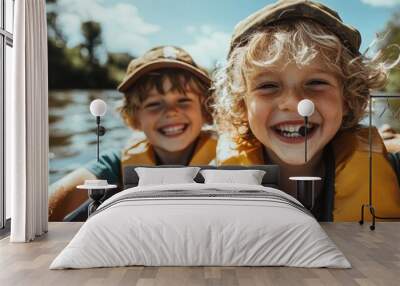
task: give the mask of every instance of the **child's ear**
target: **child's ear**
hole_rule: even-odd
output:
[[[137,115],[134,115],[133,118],[130,119],[131,122],[130,123],[131,127],[137,130],[142,131],[143,131],[142,128],[141,120],[139,119]]]
[[[246,121],[248,121],[248,117],[247,102],[247,96],[244,96],[242,103],[243,105],[244,112],[243,116]]]
[[[208,119],[206,114],[203,112],[202,115],[201,120],[202,118],[202,122],[201,126],[205,126],[203,125],[210,123]]]
[[[199,95],[198,98],[201,109],[202,117],[202,126],[206,125],[204,124],[208,124],[212,125],[214,123],[212,113],[212,108],[210,108],[211,97],[204,98],[203,96]]]
[[[343,114],[344,116],[348,114],[349,110],[350,110],[348,105],[347,102],[344,101],[343,104]]]

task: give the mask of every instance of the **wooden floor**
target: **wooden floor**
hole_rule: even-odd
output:
[[[345,285],[400,285],[400,222],[378,223],[375,231],[370,231],[367,225],[361,226],[356,223],[346,223],[322,224],[324,228],[332,239],[344,253],[354,267],[348,270],[330,269],[312,269],[281,267],[131,267],[76,270],[48,270],[50,263],[74,235],[80,227],[82,223],[50,223],[48,234],[31,243],[24,244],[10,243],[8,237],[0,241],[0,286],[35,285],[73,286],[78,285],[138,285],[142,286],[159,285],[175,286],[182,285],[225,285],[229,286],[240,285]]]

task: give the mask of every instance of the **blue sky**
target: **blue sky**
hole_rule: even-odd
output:
[[[80,21],[93,20],[101,22],[103,30],[104,50],[115,52],[129,52],[134,55],[139,55],[155,45],[178,45],[189,51],[197,62],[205,66],[210,67],[217,61],[223,60],[226,54],[230,37],[236,23],[257,10],[275,1],[267,0],[191,0],[83,0],[59,0],[58,8],[60,25],[68,39],[68,45],[73,46],[81,41],[80,30]],[[338,11],[345,23],[352,25],[360,31],[363,37],[361,50],[363,51],[374,38],[376,32],[382,31],[394,11],[400,11],[400,0],[319,0],[321,2]]]

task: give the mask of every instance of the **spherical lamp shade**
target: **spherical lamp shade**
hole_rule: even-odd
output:
[[[96,99],[92,101],[90,105],[90,111],[93,116],[103,116],[105,115],[107,110],[107,106],[105,102],[103,100],[99,99]]]
[[[307,99],[302,99],[298,104],[297,109],[299,114],[303,117],[310,117],[314,112],[314,104],[311,100]]]

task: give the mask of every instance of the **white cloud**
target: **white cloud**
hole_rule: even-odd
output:
[[[107,1],[99,0],[59,0],[56,6],[48,5],[49,10],[57,9],[58,13],[58,22],[67,39],[68,46],[72,47],[82,42],[81,25],[82,22],[92,20],[100,23],[102,28],[103,48],[102,50],[103,56],[105,51],[116,52],[128,52],[134,55],[141,55],[153,46],[156,34],[163,28],[146,20],[141,16],[136,6],[128,3],[118,3],[114,5],[107,4]],[[186,41],[188,44],[181,46],[190,53],[196,62],[205,67],[213,67],[217,61],[224,61],[226,57],[228,50],[230,38],[230,34],[218,30],[214,27],[209,25],[199,25],[201,26],[188,25],[184,30],[187,34]]]
[[[196,31],[196,27],[191,25],[189,27],[188,25],[185,29],[187,33],[192,34]]]
[[[82,41],[82,37],[80,29],[81,22],[91,20],[99,22],[102,27],[102,36],[105,49],[112,52],[129,52],[135,55],[141,54],[151,47],[150,41],[148,40],[148,36],[159,31],[160,27],[146,21],[139,15],[139,11],[134,5],[126,3],[119,3],[111,6],[103,4],[104,1],[98,0],[61,0],[57,3],[59,15],[58,21],[63,31],[67,37],[69,46],[74,46]]]
[[[231,34],[223,32],[217,30],[213,27],[208,25],[203,25],[199,27],[189,26],[185,29],[193,38],[193,43],[185,45],[182,45],[184,49],[189,52],[196,62],[201,65],[209,68],[213,67],[217,61],[221,63],[225,61],[228,51],[230,40]]]
[[[374,6],[393,7],[392,6],[400,5],[400,0],[361,0],[361,2],[362,2],[369,5]]]

